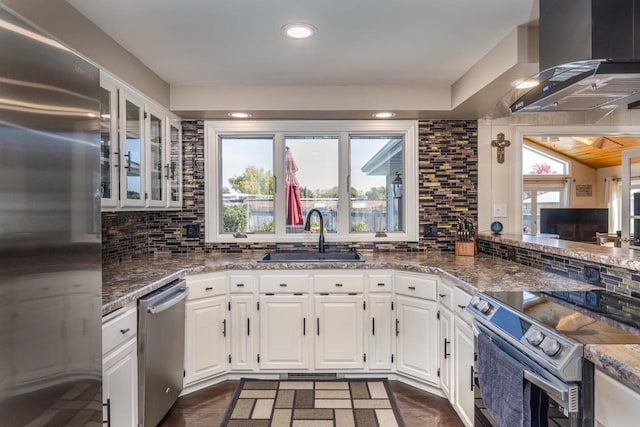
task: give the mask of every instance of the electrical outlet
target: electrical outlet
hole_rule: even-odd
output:
[[[186,237],[187,238],[198,238],[200,234],[200,224],[190,224],[185,226],[186,232],[185,231]]]
[[[423,237],[426,238],[437,238],[437,226],[434,224],[424,224],[423,233]]]

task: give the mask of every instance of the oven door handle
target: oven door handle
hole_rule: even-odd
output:
[[[529,381],[530,383],[535,385],[545,392],[549,397],[555,400],[559,403],[562,403],[566,405],[565,408],[569,410],[569,400],[570,390],[566,386],[561,388],[554,384],[544,379],[539,376],[528,370],[524,370],[524,376],[525,380]]]

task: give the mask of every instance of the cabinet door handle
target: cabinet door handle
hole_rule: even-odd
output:
[[[109,427],[111,426],[111,411],[110,398],[108,398],[106,402],[107,403],[103,403],[102,407],[106,407],[107,413],[107,417],[106,421],[103,421],[102,424],[105,424]]]
[[[304,317],[303,320],[303,336],[307,335],[306,334],[306,317]]]
[[[440,294],[438,295],[442,298],[446,297],[446,294]]]
[[[239,283],[235,285],[238,287],[242,287],[246,286],[242,283]]]
[[[375,335],[375,318],[372,318],[372,335],[376,336]]]
[[[396,336],[399,336],[399,326],[400,322],[397,318],[396,321],[396,332],[395,330]]]
[[[222,322],[223,326],[223,337],[226,337],[226,320],[225,318]]]
[[[317,319],[317,336],[321,335],[320,334],[320,321],[318,317]]]
[[[247,318],[247,336],[250,336],[250,318]]]
[[[411,290],[415,290],[416,289],[415,286],[409,286],[408,289]]]
[[[447,359],[448,356],[450,356],[450,353],[448,353],[447,348],[448,344],[450,344],[450,340],[449,342],[445,337],[444,342],[444,359]]]
[[[337,287],[341,287],[344,285],[340,283],[336,283],[335,286]]]
[[[470,390],[473,391],[474,391],[474,367],[472,364],[470,367]]]
[[[466,305],[457,304],[458,307],[463,310],[466,309]]]
[[[278,286],[283,287],[287,287],[287,284],[286,283],[282,283]]]
[[[208,291],[213,290],[213,287],[207,287],[206,286],[205,291]]]
[[[121,329],[120,331],[123,335],[129,332],[130,330],[130,328],[124,328],[126,329]]]
[[[377,286],[385,286],[385,283],[378,283]]]

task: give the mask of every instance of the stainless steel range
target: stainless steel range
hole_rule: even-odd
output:
[[[578,426],[593,426],[593,364],[583,359],[584,345],[599,343],[613,344],[622,343],[640,343],[640,335],[636,330],[640,325],[640,300],[617,295],[605,290],[588,291],[536,292],[490,292],[478,294],[471,301],[467,309],[474,315],[474,331],[476,335],[476,351],[478,351],[478,337],[483,334],[507,357],[520,363],[523,367],[524,384],[533,385],[543,402],[542,419],[532,417],[531,426],[563,425]],[[476,425],[499,426],[485,407],[482,396],[482,381],[478,381],[476,392]],[[476,379],[483,376],[476,373]]]

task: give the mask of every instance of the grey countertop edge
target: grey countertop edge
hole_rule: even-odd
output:
[[[102,315],[104,316],[121,308],[158,289],[167,284],[184,276],[186,271],[182,269],[168,274],[156,280],[138,288],[134,291],[107,303],[102,305]]]
[[[640,394],[640,345],[636,344],[622,344],[612,345],[598,344],[585,346],[584,353],[585,358],[591,361],[595,366]]]
[[[478,239],[552,254],[564,256],[594,263],[615,266],[635,271],[640,271],[640,254],[635,250],[601,246],[593,244],[563,240],[555,238],[520,234],[500,234],[498,235],[487,232],[478,233]]]

